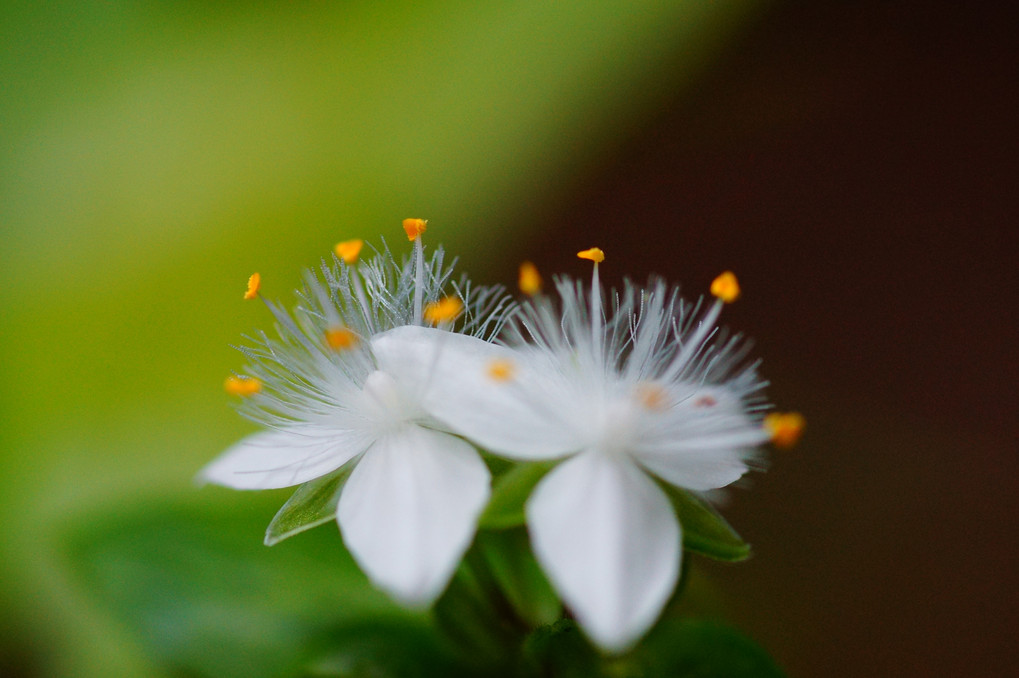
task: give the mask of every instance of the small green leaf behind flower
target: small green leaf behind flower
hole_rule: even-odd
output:
[[[743,560],[750,556],[751,548],[714,508],[705,501],[688,492],[664,483],[661,483],[675,510],[682,528],[683,540],[683,548],[687,551],[697,553],[718,560],[734,562]]]
[[[283,540],[322,524],[335,520],[340,492],[355,465],[352,460],[333,473],[310,481],[300,486],[277,513],[267,528],[264,540],[265,546],[272,546]]]

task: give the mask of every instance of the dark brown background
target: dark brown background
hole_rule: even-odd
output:
[[[608,252],[603,272],[661,273],[698,295],[721,269],[732,268],[741,278],[745,297],[726,314],[729,324],[755,337],[776,404],[805,412],[809,429],[799,449],[775,455],[770,472],[753,478],[753,492],[739,492],[727,515],[755,545],[755,559],[739,567],[707,569],[731,600],[733,617],[797,676],[1004,675],[1014,670],[1019,624],[1016,589],[1017,555],[1016,297],[1017,205],[1016,21],[1005,4],[793,3],[777,4],[735,44],[709,77],[665,109],[545,215],[533,256],[544,270],[562,269],[564,241],[579,249],[597,244]]]

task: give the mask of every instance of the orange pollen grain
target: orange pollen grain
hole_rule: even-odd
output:
[[[227,393],[238,396],[247,397],[259,393],[262,389],[262,384],[260,380],[252,377],[240,377],[231,375],[224,381],[224,388]]]
[[[770,434],[772,443],[776,447],[785,449],[795,446],[802,435],[805,425],[805,418],[799,412],[791,412],[787,413],[771,413],[764,418],[764,425]]]
[[[542,287],[542,279],[535,265],[529,261],[525,261],[520,265],[518,282],[519,288],[523,293],[529,296],[533,296],[541,291]]]
[[[356,262],[364,243],[362,239],[353,239],[345,241],[336,244],[334,250],[337,256],[347,264],[350,265]]]
[[[601,249],[596,247],[591,248],[577,253],[578,258],[590,260],[596,263],[600,263],[604,261],[605,255]]]
[[[459,316],[463,309],[463,303],[458,297],[450,296],[438,301],[427,304],[423,310],[423,319],[430,324],[435,325],[451,322]]]
[[[359,342],[359,338],[357,334],[351,330],[346,328],[339,327],[328,329],[325,335],[326,342],[331,349],[338,350],[345,350],[355,347]]]
[[[499,382],[504,382],[512,379],[516,371],[515,365],[510,360],[504,359],[495,359],[488,364],[487,371],[488,376],[493,380]]]
[[[725,303],[731,303],[738,299],[741,293],[739,284],[735,274],[730,271],[725,271],[712,281],[710,289],[711,294]]]
[[[403,219],[402,225],[410,241],[414,241],[427,230],[427,220],[416,218]]]
[[[254,299],[258,295],[261,279],[260,274],[256,272],[249,277],[247,284],[247,288],[243,298],[246,300]]]

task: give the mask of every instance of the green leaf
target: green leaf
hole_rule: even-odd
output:
[[[330,677],[413,678],[468,676],[464,666],[459,666],[443,646],[436,642],[435,634],[430,630],[399,623],[365,623],[338,631],[339,642],[320,658],[309,665],[308,676]]]
[[[746,559],[750,554],[750,547],[713,507],[690,493],[667,484],[660,484],[670,499],[677,513],[682,528],[684,549],[693,552],[719,560],[734,562]]]
[[[654,678],[669,676],[680,678],[782,678],[784,674],[767,653],[757,644],[738,631],[720,622],[694,619],[662,620],[636,648],[622,655],[604,655],[591,645],[573,620],[563,620],[537,630],[528,637],[522,648],[522,670],[518,675],[538,677],[553,676],[561,678]]]
[[[504,529],[523,525],[525,521],[524,505],[534,487],[541,479],[557,462],[553,460],[518,464],[495,481],[491,499],[479,522],[479,529]]]
[[[74,524],[68,531],[69,566],[87,591],[124,621],[148,656],[169,675],[262,678],[299,674],[307,663],[343,641],[342,633],[362,623],[388,620],[418,629],[428,629],[426,615],[404,611],[371,586],[350,557],[336,532],[323,529],[269,550],[259,540],[265,517],[278,500],[274,493],[257,496],[230,494],[231,502],[219,508],[196,502],[193,495],[183,504],[148,505],[131,509],[120,506],[115,512],[91,516],[88,522]]]
[[[735,629],[716,621],[686,619],[682,620],[664,620],[658,624],[644,642],[625,659],[625,664],[637,669],[626,675],[667,676],[680,676],[692,678],[781,678],[784,674],[771,657],[757,644]]]
[[[272,546],[285,539],[335,519],[340,492],[355,464],[348,462],[335,473],[312,480],[300,486],[277,513],[266,530],[264,541],[266,546]]]
[[[476,546],[481,551],[484,561],[506,599],[512,605],[517,616],[533,628],[551,624],[560,617],[562,610],[560,602],[533,555],[526,530],[522,526],[513,529],[479,532],[476,538]]]

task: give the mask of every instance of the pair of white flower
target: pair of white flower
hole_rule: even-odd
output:
[[[490,494],[490,473],[475,447],[517,461],[564,459],[538,483],[525,507],[534,552],[558,593],[594,642],[611,652],[627,649],[655,622],[677,581],[682,550],[681,528],[659,481],[695,491],[726,487],[746,473],[753,448],[768,439],[757,415],[762,384],[752,368],[743,367],[739,340],[712,343],[722,301],[738,294],[734,279],[720,278],[713,291],[720,299],[705,310],[685,303],[660,281],[641,289],[629,284],[605,314],[596,270],[601,251],[581,253],[597,261],[590,293],[566,278],[558,281],[559,304],[540,294],[517,309],[508,307],[498,290],[472,291],[464,281],[453,289],[465,312],[457,326],[424,327],[422,321],[450,278],[439,254],[426,264],[418,238],[415,260],[397,265],[387,251],[365,265],[327,270],[324,285],[311,276],[296,319],[270,303],[279,323],[280,342],[263,337],[261,348],[248,349],[253,375],[266,387],[249,401],[251,414],[274,429],[243,440],[202,471],[205,480],[240,489],[262,489],[298,485],[356,463],[339,496],[336,515],[346,546],[374,583],[407,605],[427,605],[442,592],[471,541]],[[351,335],[339,352],[321,338],[340,322]]]

